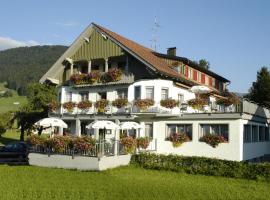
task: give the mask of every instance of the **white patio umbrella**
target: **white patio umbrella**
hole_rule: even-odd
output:
[[[120,125],[120,129],[125,130],[134,129],[138,129],[143,127],[139,124],[135,122],[129,121],[125,122],[121,122]]]
[[[45,118],[43,119],[42,119],[35,123],[34,125],[38,126],[49,127],[57,127],[68,128],[68,126],[62,119],[58,118]]]
[[[211,90],[206,86],[204,86],[199,85],[191,87],[190,91],[194,93],[201,94],[203,94],[211,92]]]
[[[109,129],[111,130],[120,129],[119,125],[118,125],[113,122],[105,120],[101,120],[99,121],[95,121],[86,126],[87,129]]]

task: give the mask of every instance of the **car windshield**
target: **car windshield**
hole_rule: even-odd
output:
[[[23,148],[23,144],[17,143],[12,143],[8,144],[4,147],[7,149],[16,149]]]

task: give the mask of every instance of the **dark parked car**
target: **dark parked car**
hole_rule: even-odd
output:
[[[13,164],[24,164],[28,163],[28,153],[29,153],[27,144],[24,142],[13,142],[3,147],[0,147],[0,163]]]

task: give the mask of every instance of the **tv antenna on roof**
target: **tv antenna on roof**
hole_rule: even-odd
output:
[[[155,52],[157,49],[157,45],[158,47],[157,42],[158,44],[157,33],[159,28],[161,27],[158,21],[156,16],[155,15],[154,22],[154,26],[152,28],[152,38],[151,43],[151,47]]]

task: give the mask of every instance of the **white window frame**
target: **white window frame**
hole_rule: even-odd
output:
[[[188,77],[189,79],[193,79],[193,69],[189,67],[188,70]]]
[[[199,124],[200,129],[199,134],[199,138],[203,137],[204,135],[203,130],[203,126],[210,126],[209,133],[209,134],[214,135],[221,135],[221,127],[222,125],[226,125],[228,127],[228,131],[227,135],[228,135],[227,139],[229,143],[230,135],[230,127],[228,123],[201,123],[203,124]],[[212,126],[219,126],[218,134],[214,133],[213,132],[214,128],[213,130]],[[223,134],[222,136],[224,136]]]
[[[153,99],[154,101],[154,94],[155,94],[154,90],[154,86],[146,86],[145,89],[145,98],[147,99]],[[151,89],[152,91],[151,97],[149,98],[148,95],[148,89]]]
[[[65,102],[72,102],[72,92],[66,92],[65,97]]]
[[[161,100],[165,100],[169,98],[169,88],[165,87],[162,87],[161,90]],[[164,96],[163,92],[165,90],[168,92],[164,94],[167,96],[164,98],[163,99],[163,94]]]

